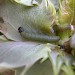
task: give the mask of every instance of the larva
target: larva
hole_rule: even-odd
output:
[[[59,37],[57,36],[51,36],[40,34],[42,35],[38,34],[30,33],[24,31],[23,27],[19,27],[18,30],[24,38],[28,39],[29,40],[33,41],[46,42],[50,43],[53,42],[51,43],[59,41]]]

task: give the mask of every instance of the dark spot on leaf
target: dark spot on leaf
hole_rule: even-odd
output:
[[[23,27],[19,27],[18,30],[20,33],[24,31]]]

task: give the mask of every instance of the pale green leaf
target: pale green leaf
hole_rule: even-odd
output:
[[[62,70],[63,70],[65,75],[75,75],[75,71],[74,73],[72,66],[68,65],[63,65]]]
[[[26,71],[37,61],[42,58],[45,59],[46,58],[47,60],[48,56],[48,51],[49,53],[50,49],[46,44],[41,44],[41,45],[34,43],[30,42],[32,43],[28,42],[6,42],[4,43],[0,43],[0,71],[3,71],[7,69],[12,69],[24,66],[27,66],[25,67],[25,71]]]
[[[38,62],[36,62],[37,63],[32,66],[28,71],[26,72],[26,69],[23,67],[16,70],[16,75],[74,75],[74,71],[72,67],[72,62],[75,61],[72,59],[73,57],[68,54],[62,52],[62,51],[59,51],[57,50],[57,51],[51,51],[50,53],[48,52],[50,61],[49,60],[47,60],[41,63],[38,61]],[[25,73],[26,72],[26,73]],[[70,73],[69,73],[70,72]]]
[[[74,59],[71,55],[67,54],[66,53],[62,51],[58,51],[58,48],[57,51],[53,51],[49,53],[49,58],[52,64],[53,72],[54,75],[59,75],[60,74],[60,75],[66,72],[68,73],[67,75],[69,74],[70,75],[72,74],[73,75],[74,75],[74,72],[72,67]],[[70,74],[67,72],[71,71],[70,72]],[[63,72],[60,71],[63,70]],[[60,72],[61,72],[62,73],[60,73]]]
[[[33,6],[34,4],[38,5],[38,2],[35,0],[13,0],[16,2],[20,4],[22,4],[26,6]]]
[[[70,45],[72,48],[75,48],[75,33],[74,33],[71,38]]]
[[[72,11],[72,15],[73,15],[71,23],[73,25],[75,25],[75,0],[69,0],[69,5]]]
[[[9,25],[13,25],[14,29],[15,27],[17,31],[19,27],[22,26],[26,29],[24,30],[26,30],[31,33],[33,32],[37,34],[38,33],[43,33],[48,34],[52,33],[50,29],[52,28],[50,28],[54,21],[56,16],[54,15],[56,15],[56,11],[52,3],[50,2],[52,1],[46,0],[42,0],[41,4],[37,6],[30,7],[19,4],[15,2],[12,2],[8,0],[5,0],[0,6],[0,15],[4,20],[6,23],[9,23]]]
[[[40,63],[40,61],[36,62],[27,72],[27,73],[23,75],[53,75],[52,65],[51,64],[49,60],[44,61],[46,62]],[[16,71],[16,75],[21,75],[21,74],[23,70],[22,67],[21,69],[17,69]]]
[[[75,60],[73,56],[67,54],[63,56],[64,60],[64,65],[63,63],[62,69],[66,75],[75,75],[75,71],[73,69],[73,64],[74,60]]]
[[[4,23],[0,24],[0,29],[1,27],[0,32],[9,40],[20,41],[24,41],[24,38],[22,37],[21,36],[17,29],[11,25],[7,23]]]
[[[3,35],[1,35],[0,38],[0,42],[5,42],[9,40]]]
[[[59,0],[59,8],[58,21],[60,26],[63,27],[69,26],[71,23],[72,18],[73,16],[72,11],[69,5],[69,1],[67,0]]]
[[[53,71],[54,75],[58,75],[61,69],[63,62],[63,60],[60,54],[62,54],[56,51],[52,51],[54,52],[49,53],[49,57],[52,64]]]
[[[8,23],[4,24],[7,26],[7,32],[3,32],[3,33],[6,37],[7,39],[15,41],[25,41],[23,37],[22,37],[18,31],[18,30],[15,26],[11,25]]]
[[[20,41],[24,41],[24,38],[21,37],[20,33],[19,33],[17,28],[15,26],[11,25],[8,23],[4,21],[2,17],[0,17],[0,32],[3,33],[1,34],[5,36],[5,39],[9,40]]]
[[[54,6],[56,9],[57,11],[59,7],[59,0],[50,0],[54,5]]]

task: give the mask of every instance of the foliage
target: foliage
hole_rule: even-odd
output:
[[[15,71],[15,75],[75,75],[75,40],[75,31],[74,27],[75,23],[75,2],[74,0],[0,0],[0,73],[2,73],[9,70]],[[51,42],[50,44],[48,40],[48,42],[44,42],[31,40],[26,39],[23,35],[18,32],[18,28],[22,26],[25,30],[25,31],[29,33],[29,34],[33,34],[38,36],[38,34],[43,36],[47,35],[50,39],[50,36],[59,36],[60,40],[56,42]],[[44,41],[43,38],[42,40]],[[36,36],[35,37],[36,39]]]

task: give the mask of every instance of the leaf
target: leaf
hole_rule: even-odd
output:
[[[7,27],[5,23],[0,23],[0,32],[5,33],[7,33]]]
[[[69,5],[72,11],[73,16],[72,19],[71,24],[74,25],[75,25],[75,1],[73,0],[69,0]]]
[[[60,39],[60,44],[62,44],[62,45],[70,39],[70,35],[71,37],[72,35],[71,27],[69,26],[63,27],[56,25],[55,24],[54,29],[55,31],[57,36],[59,36],[61,40]]]
[[[39,60],[42,59],[41,61],[42,63],[40,64],[43,64],[43,60],[44,61],[49,57],[51,64],[49,65],[52,65],[53,69],[53,73],[54,75],[58,75],[61,70],[63,67],[63,65],[66,67],[64,71],[65,72],[67,67],[66,65],[71,66],[73,60],[75,60],[71,58],[74,58],[70,56],[57,49],[55,45],[47,44],[43,44],[28,42],[3,42],[5,43],[0,43],[0,52],[1,50],[0,55],[0,72],[7,71],[5,70],[11,69],[11,70],[15,69],[18,71],[16,72],[17,74],[19,69],[16,68],[21,68],[19,72],[21,75],[25,75],[33,64]],[[67,71],[67,73],[70,68],[70,72],[72,70],[73,72],[73,69],[69,67],[69,68]],[[55,48],[58,50],[50,51]],[[43,70],[41,69],[42,70],[41,73],[39,72],[41,74]],[[40,68],[40,65],[39,66]]]
[[[59,9],[58,20],[59,24],[61,27],[65,27],[71,24],[71,21],[73,16],[72,11],[69,5],[69,1],[67,0],[59,0]]]
[[[57,49],[58,50],[53,50],[49,53],[48,51],[49,59],[41,63],[39,61],[34,64],[25,74],[24,71],[26,71],[25,67],[19,68],[16,70],[16,75],[74,75],[74,71],[72,67],[73,62],[74,60],[72,56],[68,54],[64,53],[64,52]],[[52,47],[51,44],[50,46]],[[49,60],[50,58],[50,62]],[[67,72],[68,74],[66,74]],[[54,47],[53,46],[53,48],[54,48]],[[71,73],[69,73],[69,72],[70,72]]]
[[[3,35],[1,35],[0,38],[0,42],[5,42],[9,40]]]
[[[72,67],[74,59],[73,58],[71,55],[67,54],[66,53],[62,51],[57,49],[58,50],[55,50],[49,53],[49,57],[51,64],[52,62],[53,73],[54,75],[58,75],[66,72],[68,73],[67,75],[71,75],[71,74],[74,75],[74,72]],[[72,72],[70,74],[68,72]],[[63,72],[60,71],[63,70]],[[64,68],[65,68],[65,69],[64,70]],[[60,72],[61,72],[61,73],[60,74]]]
[[[49,56],[50,60],[52,64],[53,70],[54,75],[58,75],[61,69],[63,62],[62,58],[59,54],[61,53],[54,51],[50,53]]]
[[[23,75],[53,75],[53,72],[51,62],[48,60],[44,61],[46,62],[40,63],[40,61],[36,62],[27,72],[27,73]],[[19,70],[16,70],[16,75],[21,75],[22,72],[21,69],[17,69]],[[22,68],[22,70],[23,70],[23,69]]]
[[[64,58],[64,62],[65,62],[62,67],[62,69],[64,72],[64,74],[69,75],[75,75],[75,72],[73,67],[74,61],[75,60],[73,56],[69,55],[65,55]],[[66,62],[66,60],[67,60],[67,61]]]
[[[59,7],[59,1],[57,0],[50,0],[54,5],[54,6],[56,9],[57,11]]]
[[[73,56],[69,55],[64,55],[64,63],[62,67],[62,69],[66,75],[75,75],[75,71],[73,69],[73,64],[74,60],[75,60]]]
[[[20,34],[16,28],[11,25],[7,23],[3,20],[3,17],[0,17],[0,32],[3,33],[1,34],[5,36],[5,39],[9,40],[8,39],[16,41],[24,41],[24,37],[23,39]]]
[[[6,70],[9,69],[19,68],[20,67],[25,66],[25,70],[26,68],[25,72],[26,71],[37,61],[42,58],[45,59],[49,58],[48,57],[48,53],[50,50],[49,46],[48,48],[46,44],[42,44],[40,45],[35,43],[25,42],[6,42],[4,43],[0,43],[0,70],[1,72]]]
[[[8,40],[19,41],[25,41],[23,37],[21,37],[21,36],[17,29],[11,25],[7,23],[1,23],[0,26],[1,27],[0,31]]]
[[[70,45],[72,49],[72,56],[73,54],[75,58],[75,32],[71,37],[70,41]]]
[[[63,74],[68,75],[75,75],[75,73],[72,68],[72,66],[68,65],[63,65],[62,69],[65,73]]]
[[[5,0],[0,6],[0,15],[4,20],[5,22],[11,25],[15,28],[16,28],[17,31],[19,27],[23,26],[25,29],[26,30],[31,33],[33,33],[31,32],[38,34],[36,33],[41,33],[50,34],[48,35],[52,34],[53,36],[52,31],[53,30],[49,30],[52,28],[50,28],[54,21],[56,16],[54,15],[56,15],[56,11],[52,3],[48,0],[46,1],[47,0],[43,0],[41,4],[37,6],[30,7],[19,4],[15,2],[12,2],[8,0]],[[48,2],[48,6],[47,4]],[[12,14],[12,18],[11,16]]]
[[[22,4],[26,6],[29,6],[38,5],[38,2],[35,0],[13,0],[16,2],[20,4]]]

